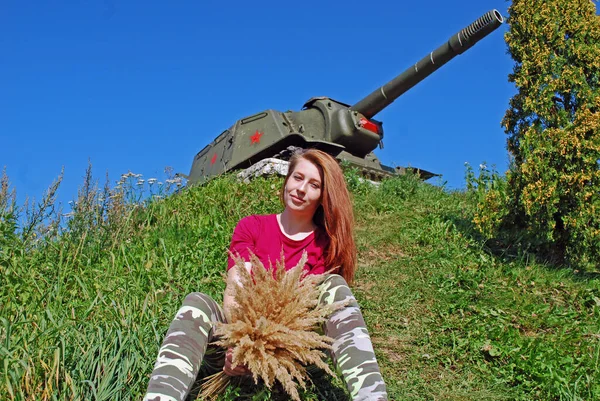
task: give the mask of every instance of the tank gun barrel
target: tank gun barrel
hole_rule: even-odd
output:
[[[359,112],[367,118],[371,118],[393,102],[397,98],[456,56],[463,53],[502,24],[504,17],[495,9],[488,12],[468,26],[451,37],[448,42],[439,47],[399,75],[352,106],[351,109]]]

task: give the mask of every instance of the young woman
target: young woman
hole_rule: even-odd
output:
[[[367,329],[358,305],[347,284],[352,283],[356,267],[356,249],[353,237],[353,215],[351,202],[342,171],[335,159],[326,153],[312,149],[295,154],[291,159],[281,194],[284,209],[281,214],[264,216],[254,215],[241,219],[233,233],[230,250],[247,260],[250,252],[254,253],[266,267],[278,260],[283,249],[287,269],[296,266],[304,250],[309,254],[305,269],[311,274],[322,274],[336,267],[336,274],[329,274],[321,285],[321,302],[349,301],[346,307],[332,314],[324,325],[324,333],[333,338],[332,358],[347,387],[352,400],[387,401],[386,388],[379,369]],[[194,389],[197,378],[221,370],[232,376],[249,374],[245,366],[231,366],[231,352],[211,345],[213,323],[225,321],[225,315],[219,305],[209,297],[200,293],[192,293],[187,296],[170,327],[160,349],[144,401],[183,401]],[[232,287],[240,284],[233,260],[229,257],[227,283],[223,308],[229,308],[233,305]],[[250,270],[250,263],[246,261],[246,268]]]

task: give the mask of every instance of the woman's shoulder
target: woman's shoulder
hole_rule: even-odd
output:
[[[252,215],[246,216],[239,220],[237,224],[239,226],[249,226],[254,227],[261,226],[267,223],[272,223],[272,221],[276,221],[276,214],[262,215],[256,214]]]

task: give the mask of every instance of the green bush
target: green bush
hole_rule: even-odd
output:
[[[476,225],[481,233],[488,237],[499,237],[503,234],[500,230],[503,221],[506,219],[509,212],[508,205],[507,180],[496,171],[494,167],[488,168],[485,163],[480,165],[480,169],[477,176],[472,167],[466,162],[466,181],[467,193],[473,198],[477,206],[473,221]]]
[[[509,52],[515,61],[514,71],[508,78],[517,86],[517,93],[512,99],[503,121],[508,138],[508,149],[511,155],[511,165],[506,177],[506,184],[490,188],[481,201],[478,216],[475,221],[484,234],[493,235],[504,229],[519,229],[532,246],[555,262],[568,264],[573,267],[592,269],[600,265],[600,147],[600,17],[596,15],[596,4],[587,0],[551,0],[542,2],[534,0],[514,0],[509,10],[509,32],[505,35]]]

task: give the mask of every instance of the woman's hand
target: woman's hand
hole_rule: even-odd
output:
[[[232,348],[228,348],[226,353],[225,362],[223,369],[224,373],[230,376],[239,376],[250,375],[251,373],[245,365],[232,366],[232,355],[233,351]]]

